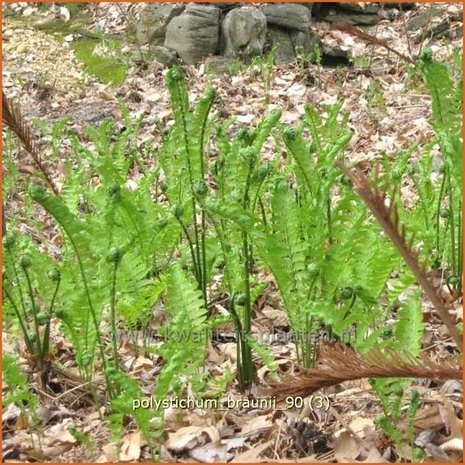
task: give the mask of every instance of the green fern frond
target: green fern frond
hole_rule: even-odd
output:
[[[40,188],[36,186],[29,191],[32,199],[41,205],[54,218],[64,231],[71,245],[77,261],[79,278],[76,282],[81,282],[83,287],[82,291],[73,290],[71,297],[75,304],[75,311],[71,310],[74,318],[73,323],[79,326],[73,332],[73,337],[78,347],[84,347],[80,352],[82,362],[87,365],[92,362],[95,342],[101,340],[99,336],[99,327],[101,315],[101,299],[104,292],[103,285],[92,278],[97,274],[99,257],[94,256],[91,252],[94,239],[85,225],[74,216],[59,198],[48,195]],[[85,302],[86,311],[82,312],[83,302]],[[101,344],[99,349],[103,351]]]
[[[232,221],[241,227],[244,231],[253,231],[255,220],[252,215],[241,206],[237,204],[222,202],[221,200],[211,197],[209,197],[202,200],[202,205],[206,211],[223,219]]]
[[[432,97],[433,123],[440,127],[449,128],[450,132],[459,129],[461,110],[461,99],[456,98],[457,93],[451,78],[451,73],[447,65],[433,59],[425,52],[421,58],[420,64],[423,75]]]
[[[207,312],[203,304],[202,296],[196,285],[188,278],[179,266],[173,266],[167,279],[167,290],[165,308],[172,317],[170,324],[163,332],[168,339],[159,351],[166,364],[158,377],[155,392],[157,398],[166,398],[170,389],[188,374],[194,374],[204,361],[205,341],[207,327],[206,318]]]
[[[418,355],[420,351],[425,327],[423,313],[421,306],[420,292],[416,291],[411,293],[407,299],[401,304],[401,307],[398,313],[399,319],[396,326],[395,331],[396,340],[395,344],[397,348],[413,355]]]
[[[259,124],[256,131],[255,141],[254,139],[252,146],[256,153],[260,153],[264,143],[272,131],[276,126],[281,116],[282,112],[280,109],[275,109],[271,111],[265,117]]]

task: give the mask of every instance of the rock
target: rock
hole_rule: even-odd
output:
[[[401,8],[403,10],[407,10],[412,9],[415,5],[415,3],[413,2],[405,2],[407,3],[402,2],[399,7],[399,2],[385,2],[387,3],[383,3],[383,7],[386,8],[393,8],[397,9]]]
[[[459,39],[463,38],[463,26],[461,25],[457,25],[454,27],[449,27],[443,31],[442,32],[438,32],[434,34],[436,38],[445,38],[449,40],[452,40]]]
[[[266,4],[261,8],[266,18],[268,26],[279,26],[288,29],[304,31],[308,30],[311,18],[311,13],[310,9],[303,5],[287,3],[285,4]]]
[[[342,13],[338,14],[330,13],[324,19],[329,22],[346,22],[353,25],[370,26],[377,24],[379,21],[379,16],[376,14],[350,14]]]
[[[223,57],[217,56],[208,57],[205,61],[205,68],[208,73],[212,73],[218,75],[223,74],[227,74],[232,73],[232,70],[238,62],[234,60]]]
[[[167,66],[172,66],[179,63],[179,58],[174,50],[168,48],[163,46],[155,46],[152,51],[154,56],[157,61]]]
[[[319,20],[323,19],[328,13],[330,10],[330,4],[326,3],[318,2],[313,5],[312,12],[312,16],[318,19]]]
[[[424,11],[417,14],[408,20],[406,27],[408,31],[417,31],[428,25],[431,21],[431,19],[445,14],[444,10],[435,6],[431,6],[431,7]]]
[[[338,47],[331,47],[323,44],[322,49],[322,65],[329,67],[346,66],[350,65],[350,56],[347,50],[343,50],[342,48]]]
[[[431,22],[429,22],[419,30],[413,31],[413,41],[418,44],[429,37],[446,38],[453,40],[462,37],[463,33],[462,19],[460,13],[448,15],[447,12],[444,12],[444,18]]]
[[[295,48],[292,42],[291,36],[290,32],[280,27],[268,26],[268,34],[269,42],[272,47],[276,47],[276,53],[275,60],[276,64],[289,63],[295,61]]]
[[[296,57],[296,48],[298,47],[302,49],[304,53],[310,53],[319,42],[318,38],[314,37],[309,31],[291,31],[275,26],[268,26],[268,38],[270,46],[276,47],[276,55],[275,60],[276,64],[290,63],[295,61]]]
[[[310,10],[311,13],[315,4],[315,2],[301,2],[300,4]]]
[[[210,3],[208,4],[213,5],[219,8],[224,13],[226,13],[239,6],[238,3],[234,2],[223,2],[219,3],[215,2],[214,3]]]
[[[104,101],[101,99],[96,100],[92,98],[86,98],[66,105],[54,110],[48,106],[45,114],[41,109],[38,116],[51,123],[58,121],[64,117],[70,117],[70,123],[82,128],[90,125],[97,126],[104,120],[108,118],[119,121],[121,117],[120,110],[116,102],[110,101]]]
[[[220,11],[217,7],[193,4],[189,4],[182,14],[172,19],[166,28],[165,47],[175,50],[185,63],[190,64],[195,64],[204,56],[215,53],[218,47],[219,35],[219,15]]]
[[[365,14],[377,14],[379,10],[379,6],[374,3],[344,3],[340,2],[337,6],[338,10],[348,11],[351,12]]]
[[[169,22],[176,16],[182,13],[185,7],[184,5],[168,4],[156,4],[152,3],[147,5],[145,9],[141,13],[140,20],[135,27],[136,38],[139,44],[147,44],[157,40],[160,41],[164,38],[166,32],[166,28]]]
[[[137,65],[142,65],[147,62],[147,59],[151,57],[149,57],[149,52],[147,51],[143,51],[139,49],[131,49],[130,52],[130,56],[131,62]]]
[[[243,7],[238,9],[234,9],[227,14],[222,25],[222,29],[224,44],[224,55],[229,58],[239,58],[247,60],[254,56],[262,54],[265,43],[266,35],[266,19],[264,14],[259,10],[247,7]]]

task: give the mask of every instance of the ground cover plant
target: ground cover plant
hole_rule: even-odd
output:
[[[461,431],[463,221],[462,216],[462,51],[447,42],[420,45],[416,54],[393,53],[390,75],[376,60],[376,51],[366,66],[336,72],[322,67],[320,51],[291,65],[276,67],[274,50],[227,78],[198,74],[198,68],[185,66],[133,68],[121,42],[96,33],[92,48],[109,49],[117,64],[100,60],[118,67],[112,82],[80,48],[83,71],[81,86],[96,86],[102,101],[111,101],[111,114],[77,123],[64,114],[50,120],[39,112],[31,115],[21,97],[25,84],[7,81],[2,98],[5,225],[3,240],[3,427],[5,460],[40,461],[230,461],[291,460],[416,462],[459,459]],[[397,97],[382,86],[388,77],[407,103],[421,95],[429,116],[420,120],[421,131],[393,133],[403,144],[379,137],[388,120],[397,129]],[[371,36],[347,26],[339,37],[370,43]],[[51,87],[45,105],[60,101],[59,92]],[[325,99],[310,101],[307,89],[318,89]],[[237,98],[228,97],[239,81],[243,87]],[[409,39],[404,33],[383,53]],[[136,89],[151,78],[144,95]],[[246,113],[250,101],[255,101],[254,114]],[[319,77],[309,85],[307,71]],[[88,16],[78,7],[79,21]],[[232,80],[227,90],[222,79]]]

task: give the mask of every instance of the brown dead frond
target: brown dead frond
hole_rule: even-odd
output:
[[[350,169],[341,162],[337,161],[336,164],[352,181],[354,188],[366,204],[382,228],[391,240],[413,273],[418,283],[422,287],[437,311],[441,320],[445,324],[448,329],[450,334],[460,349],[463,348],[462,338],[450,316],[446,305],[428,278],[425,268],[419,263],[419,255],[417,251],[413,249],[413,237],[407,242],[405,225],[400,225],[398,212],[394,202],[394,195],[387,206],[386,204],[387,194],[378,190],[376,181],[373,188],[364,174]]]
[[[375,349],[363,355],[341,342],[334,345],[324,344],[320,350],[320,360],[324,368],[305,369],[301,377],[284,379],[281,383],[272,384],[272,393],[278,397],[291,396],[307,396],[322,388],[341,383],[345,381],[366,378],[388,378],[392,377],[425,378],[438,380],[451,379],[463,379],[463,368],[449,363],[437,363],[426,356],[416,359],[411,355],[388,349]]]
[[[346,22],[334,22],[331,27],[332,28],[346,33],[359,38],[360,39],[369,44],[373,44],[378,45],[384,48],[405,60],[415,65],[414,59],[396,50],[390,46],[387,42],[372,35],[362,31],[354,26]]]
[[[20,107],[10,99],[6,97],[5,93],[2,90],[2,120],[4,124],[10,128],[12,132],[16,135],[25,149],[30,155],[36,166],[42,174],[55,195],[58,195],[58,190],[42,161],[39,151],[33,137],[31,128],[22,116]]]

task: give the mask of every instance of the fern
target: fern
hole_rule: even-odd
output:
[[[388,347],[417,356],[420,352],[424,329],[423,316],[421,306],[420,292],[414,291],[401,306],[398,314],[399,318],[395,328],[395,339],[387,343]],[[384,415],[378,420],[387,432],[395,436],[395,429],[394,424],[400,418],[404,395],[412,383],[412,379],[387,378],[385,379],[374,379],[371,382],[381,401],[383,407]]]
[[[173,207],[178,221],[189,244],[193,271],[203,295],[205,307],[207,304],[207,263],[212,260],[207,257],[206,243],[207,239],[207,231],[205,213],[199,206],[198,198],[205,195],[208,190],[206,184],[207,160],[204,148],[210,136],[211,128],[209,116],[215,97],[215,90],[209,87],[202,98],[195,106],[193,110],[189,109],[188,95],[184,75],[179,67],[174,67],[167,73],[167,84],[171,99],[175,119],[175,123],[165,143],[159,158],[167,183],[166,193],[169,201]]]
[[[433,189],[437,192],[435,209],[436,249],[437,256],[435,261],[440,263],[440,256],[442,251],[451,269],[453,277],[456,282],[453,286],[458,293],[462,294],[461,277],[463,268],[462,239],[462,209],[463,163],[462,157],[463,143],[461,136],[462,128],[462,77],[454,79],[452,70],[445,64],[433,59],[431,50],[425,50],[422,55],[420,61],[420,68],[432,99],[432,116],[431,123],[437,136],[443,157],[443,165],[441,169],[441,180],[439,188]],[[421,203],[427,203],[427,197],[422,196]],[[440,244],[442,235],[446,237],[444,243]],[[441,215],[445,207],[448,213]],[[442,216],[447,221],[441,221]],[[442,229],[440,223],[445,223]]]
[[[121,438],[128,416],[133,418],[153,454],[154,442],[157,432],[157,427],[152,420],[157,416],[157,412],[148,408],[134,408],[136,401],[143,401],[144,395],[138,382],[126,374],[115,371],[110,373],[109,377],[111,382],[118,387],[119,394],[112,399],[110,404],[111,412],[109,416],[109,428],[113,431],[113,440],[118,440]]]
[[[462,103],[460,96],[461,83],[456,87],[452,81],[450,71],[446,64],[433,60],[431,50],[426,50],[422,53],[420,64],[422,73],[432,97],[433,123],[436,127],[447,129],[450,134],[456,134],[460,129],[460,119]]]
[[[2,370],[4,382],[8,387],[8,390],[3,398],[3,407],[13,404],[24,411],[34,412],[38,405],[39,401],[38,397],[30,391],[28,376],[21,368],[16,357],[8,354],[2,354]]]
[[[28,430],[35,433],[30,435],[33,446],[35,441],[34,437],[38,437],[38,444],[34,446],[41,449],[42,425],[42,420],[37,413],[40,405],[40,399],[31,389],[31,384],[27,375],[21,366],[17,357],[4,353],[2,355],[2,373],[3,387],[2,408],[4,409],[8,406],[13,404],[21,413],[22,419],[26,425]]]
[[[84,346],[81,353],[86,354],[81,359],[82,364],[89,366],[93,357],[93,345],[96,340],[101,352],[102,362],[105,368],[105,359],[99,327],[99,321],[101,316],[98,312],[98,292],[92,286],[91,269],[95,266],[93,262],[94,258],[88,253],[92,239],[86,228],[67,208],[59,199],[49,196],[41,188],[37,187],[30,191],[31,197],[45,208],[49,214],[51,214],[64,230],[70,242],[77,260],[80,278],[83,285],[87,309],[84,313],[83,330],[84,335],[82,340],[79,338],[73,338],[79,347],[82,341]],[[91,329],[91,319],[93,324],[93,332]],[[77,331],[72,335],[77,336]]]
[[[201,295],[194,285],[185,274],[177,265],[173,266],[167,279],[167,288],[165,308],[172,318],[170,324],[163,332],[167,338],[159,353],[165,362],[164,366],[157,380],[155,391],[156,397],[160,399],[166,398],[171,388],[182,385],[182,380],[196,374],[203,363],[206,339],[206,310],[203,305]]]

